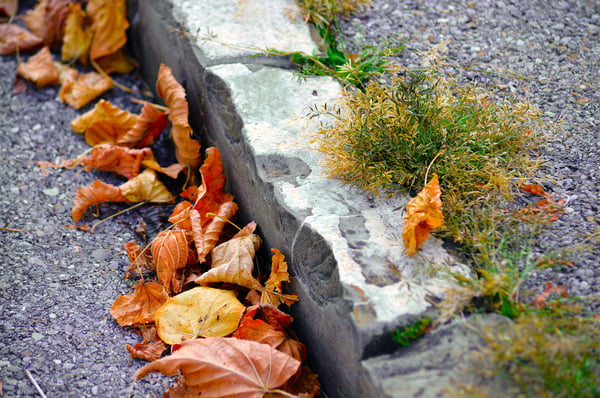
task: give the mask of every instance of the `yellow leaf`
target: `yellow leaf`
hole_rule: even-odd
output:
[[[59,98],[77,110],[82,107],[105,92],[113,87],[114,83],[110,77],[101,75],[95,72],[90,72],[82,75],[73,74],[65,75],[61,89],[59,93]]]
[[[79,3],[72,3],[68,5],[70,12],[67,18],[61,51],[61,61],[66,62],[77,59],[83,64],[87,66],[89,59],[89,49],[91,42],[93,33],[84,23],[86,15]]]
[[[198,337],[222,337],[230,334],[237,329],[245,308],[237,299],[233,291],[203,287],[196,287],[171,298],[156,311],[155,320],[159,337],[167,344],[179,344],[182,340]]]
[[[114,144],[132,128],[138,122],[138,116],[122,110],[108,101],[102,99],[96,104],[94,108],[80,116],[71,122],[71,126],[73,130],[79,133],[85,132],[85,140],[91,146],[96,146],[102,144]]]
[[[126,16],[126,6],[124,0],[89,0],[86,10],[92,22],[91,30],[93,31],[93,38],[90,50],[90,56],[93,60],[116,53],[125,45],[127,40],[126,31],[129,26]]]
[[[175,197],[170,193],[164,185],[157,177],[155,172],[150,169],[145,169],[142,173],[123,184],[119,187],[123,196],[130,202],[140,202],[145,201],[157,203],[166,203],[174,201]]]
[[[265,290],[262,291],[261,300],[261,304],[271,304],[276,307],[280,304],[283,303],[289,306],[298,300],[298,296],[295,294],[282,295],[282,282],[289,282],[288,266],[283,255],[276,249],[271,249],[273,254],[271,271],[270,276],[265,285]]]
[[[17,74],[28,80],[35,82],[37,87],[40,88],[45,86],[58,84],[60,80],[60,73],[53,61],[50,51],[48,47],[43,47],[40,51],[33,56],[25,63],[19,63],[17,70]]]
[[[433,229],[443,226],[443,216],[441,210],[442,205],[441,198],[441,192],[437,174],[434,174],[430,181],[417,196],[409,201],[404,221],[403,238],[407,253],[410,256],[414,255]]]

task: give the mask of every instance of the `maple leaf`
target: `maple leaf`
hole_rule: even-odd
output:
[[[120,189],[118,187],[104,183],[99,180],[95,180],[92,184],[86,187],[78,187],[75,195],[73,208],[72,211],[72,217],[75,222],[78,222],[89,207],[95,204],[111,201],[112,202],[126,202],[127,200],[122,194]]]
[[[71,122],[71,126],[75,132],[84,133],[86,142],[91,146],[94,146],[107,143],[117,143],[121,137],[126,135],[129,130],[138,122],[138,116],[127,111],[121,109],[108,101],[101,99],[93,109],[83,114]]]
[[[47,0],[40,0],[33,9],[29,10],[25,14],[21,16],[21,19],[30,30],[37,36],[41,39],[46,36],[47,29],[46,14]]]
[[[133,347],[128,344],[127,343],[126,348],[130,353],[131,357],[136,358],[142,359],[146,360],[150,362],[157,360],[161,357],[163,352],[167,349],[166,345],[161,341],[153,341],[151,342],[145,341],[141,343],[136,343]]]
[[[93,33],[85,23],[86,13],[82,9],[80,3],[73,3],[68,5],[70,12],[68,15],[65,26],[65,32],[61,49],[61,61],[66,62],[77,59],[84,65],[87,66],[89,61],[89,48],[91,44]]]
[[[54,85],[60,83],[60,73],[53,60],[50,51],[49,47],[43,47],[40,51],[28,59],[27,63],[19,63],[17,70],[18,75],[35,83],[38,88],[48,85]]]
[[[206,337],[221,337],[229,335],[237,329],[245,308],[238,300],[233,291],[204,287],[195,287],[169,299],[156,312],[155,320],[158,334],[163,341],[168,344],[177,344],[186,339],[192,339],[199,336]]]
[[[74,1],[71,0],[48,0],[46,7],[45,19],[46,25],[46,32],[44,36],[44,43],[45,45],[55,49],[60,49],[63,39],[65,28],[67,18],[71,11],[68,5]]]
[[[59,98],[74,108],[78,109],[84,106],[88,103],[113,87],[114,83],[111,78],[95,72],[91,72],[79,75],[76,73],[71,72],[70,77],[63,79],[61,89],[59,93]]]
[[[0,24],[0,55],[12,54],[17,51],[17,47],[21,51],[27,51],[41,47],[43,43],[42,39],[18,25],[4,23],[6,24]]]
[[[90,50],[90,56],[93,60],[116,53],[126,44],[127,40],[126,31],[129,26],[126,16],[126,5],[124,0],[89,0],[86,11],[92,22],[91,27],[93,34],[93,38]]]
[[[157,109],[148,102],[144,101],[142,109],[135,124],[124,134],[117,139],[117,144],[120,145],[139,148],[143,147],[150,146],[158,136],[167,126],[169,122],[167,113]]]
[[[167,293],[162,285],[154,282],[148,282],[144,283],[138,283],[134,288],[134,292],[124,295],[118,297],[111,307],[110,313],[120,326],[132,326],[138,324],[144,324],[154,322],[156,311],[167,301],[168,297]]]
[[[559,293],[562,297],[567,298],[566,286],[553,286],[553,282],[547,282],[543,292],[534,298],[531,305],[535,308],[542,308],[544,304],[548,297],[550,297],[554,293]]]
[[[196,279],[195,282],[200,284],[221,282],[230,283],[245,287],[254,290],[262,290],[263,288],[259,283],[252,275],[254,258],[257,250],[260,246],[262,242],[259,236],[250,233],[250,235],[235,237],[219,245],[212,250],[212,268]]]
[[[168,292],[177,293],[181,291],[183,284],[182,269],[187,265],[188,259],[188,244],[185,232],[181,230],[167,230],[159,233],[153,241],[151,251],[155,266],[157,275],[160,282]]]
[[[414,255],[423,242],[427,239],[429,234],[434,229],[443,226],[443,216],[441,210],[442,203],[440,198],[441,192],[437,174],[434,174],[430,181],[417,196],[408,202],[404,223],[403,238],[407,253],[410,256]]]
[[[13,17],[16,13],[18,9],[18,0],[1,0],[0,3],[0,13],[4,14],[10,17]]]
[[[198,396],[223,397],[260,398],[271,392],[276,393],[276,389],[287,381],[300,367],[299,361],[266,345],[251,341],[232,338],[205,338],[186,341],[182,343],[179,349],[169,356],[150,363],[141,368],[134,374],[134,378],[138,380],[151,372],[159,372],[171,376],[180,372],[183,376],[183,382],[187,396]]]
[[[295,294],[290,294],[286,295],[282,294],[282,288],[281,286],[282,282],[290,282],[287,262],[286,264],[284,255],[280,253],[280,251],[276,249],[271,249],[271,252],[274,254],[272,258],[272,264],[270,276],[265,284],[265,290],[262,291],[261,299],[261,303],[268,303],[277,307],[279,304],[284,303],[289,306],[298,300],[298,296]]]
[[[189,111],[185,91],[174,77],[170,68],[161,63],[158,75],[156,87],[158,95],[163,98],[169,109],[169,118],[172,124],[171,134],[176,150],[176,157],[179,163],[184,164],[195,170],[201,164],[200,143],[192,138],[192,130],[189,125],[188,118]]]

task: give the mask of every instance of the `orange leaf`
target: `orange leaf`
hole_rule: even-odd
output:
[[[403,238],[407,253],[410,256],[414,255],[421,245],[428,237],[429,233],[434,229],[443,226],[443,216],[441,210],[442,203],[440,198],[441,194],[437,173],[433,177],[429,182],[417,196],[408,202],[404,223]]]
[[[90,72],[88,73],[79,75],[76,80],[68,79],[64,79],[61,89],[59,93],[59,98],[74,108],[78,109],[84,106],[88,103],[113,87],[113,80],[108,77],[103,76],[95,72]]]
[[[222,199],[226,178],[220,152],[217,147],[210,147],[206,149],[206,157],[200,169],[206,192],[210,193],[215,197],[217,201]]]
[[[543,292],[534,298],[531,305],[535,308],[542,308],[544,304],[548,297],[549,297],[554,293],[560,293],[562,297],[567,298],[566,287],[562,286],[553,286],[552,282],[547,282],[546,286]]]
[[[127,40],[126,31],[129,26],[126,16],[126,6],[124,0],[90,0],[86,8],[87,13],[92,22],[91,27],[93,34],[93,38],[90,50],[90,57],[94,60],[117,52],[125,45]]]
[[[266,345],[251,341],[232,338],[206,338],[183,341],[178,350],[169,356],[150,363],[141,368],[134,374],[134,378],[138,380],[151,372],[159,372],[170,376],[181,373],[188,394],[196,396],[225,397],[261,398],[266,394],[285,383],[300,367],[299,361]]]
[[[92,38],[92,32],[85,24],[86,13],[82,9],[80,3],[73,3],[68,5],[70,12],[67,18],[65,28],[65,32],[61,49],[61,58],[62,62],[66,62],[78,59],[83,65],[87,66],[89,61],[89,49]]]
[[[176,205],[171,215],[168,220],[170,222],[177,225],[180,228],[191,231],[192,227],[190,216],[190,211],[193,207],[192,203],[188,201],[182,201]]]
[[[536,195],[543,196],[547,196],[547,194],[544,190],[542,186],[538,184],[522,184],[518,187],[523,191]]]
[[[149,342],[145,341],[142,343],[137,343],[132,347],[127,343],[126,348],[130,353],[131,357],[136,358],[143,359],[151,362],[159,359],[164,351],[167,349],[166,345],[161,341],[157,341]]]
[[[289,306],[298,300],[297,294],[283,295],[281,286],[282,282],[289,282],[288,266],[283,255],[276,249],[271,249],[272,253],[274,254],[272,258],[272,264],[270,276],[265,285],[265,289],[262,293],[261,298],[261,303],[266,303],[274,305],[276,308],[279,304],[284,303]]]
[[[138,324],[146,324],[154,321],[155,312],[163,303],[167,301],[168,296],[162,285],[154,282],[149,282],[145,283],[140,283],[136,285],[132,293],[118,297],[111,307],[110,313],[120,326],[132,326]]]
[[[85,140],[90,146],[94,146],[107,143],[115,143],[131,129],[138,122],[138,116],[121,109],[108,101],[101,99],[94,108],[75,119],[70,123],[73,130],[79,133],[85,133]]]
[[[60,73],[53,60],[50,51],[49,47],[43,47],[40,51],[28,59],[27,63],[19,63],[17,70],[18,75],[37,84],[35,85],[39,88],[49,85],[55,85],[60,83]]]
[[[114,73],[125,74],[131,72],[135,67],[134,63],[132,62],[130,58],[125,55],[123,49],[120,49],[114,53],[99,58],[95,60],[101,70],[108,74]]]
[[[86,187],[78,187],[74,200],[74,205],[72,211],[72,217],[76,223],[79,221],[87,209],[89,207],[95,204],[111,201],[116,202],[126,202],[127,200],[122,194],[119,188],[109,184],[104,183],[99,180],[95,180],[92,184]]]
[[[192,226],[192,231],[198,257],[198,261],[202,263],[205,261],[208,254],[215,246],[219,239],[222,231],[227,221],[238,211],[238,206],[235,202],[231,201],[220,205],[215,217],[203,228],[203,222],[199,212],[194,209],[190,210],[190,218]]]
[[[18,25],[4,23],[6,24],[0,24],[0,55],[12,54],[17,51],[17,47],[21,51],[26,51],[38,48],[42,46],[42,39]]]
[[[81,165],[88,169],[92,168],[103,171],[110,172],[114,172],[129,179],[133,178],[139,175],[139,170],[143,161],[147,158],[154,158],[150,148],[138,149],[134,149],[108,144],[103,144],[94,147],[84,156],[77,159],[72,163]]]
[[[256,290],[264,289],[252,275],[253,267],[253,263],[256,251],[260,247],[261,241],[259,236],[253,234],[251,235],[234,238],[216,247],[212,251],[212,269],[203,274],[194,281],[197,283],[212,283],[221,282],[230,283]]]
[[[186,97],[185,91],[181,85],[175,79],[170,68],[161,63],[157,80],[157,91],[159,96],[163,99],[170,110],[169,117],[172,123],[171,134],[176,150],[176,157],[179,163],[185,164],[194,170],[201,164],[200,143],[192,138],[192,131],[188,121],[188,103]]]
[[[128,255],[130,264],[128,268],[125,273],[124,279],[130,277],[132,272],[139,270],[141,277],[141,270],[155,271],[155,267],[151,256],[150,256],[148,251],[138,246],[136,241],[131,241],[124,244],[123,246],[126,250]]]
[[[47,0],[40,0],[33,9],[26,12],[26,14],[22,15],[21,18],[24,23],[35,35],[42,39],[46,36],[47,29],[46,12]]]
[[[18,0],[1,0],[0,3],[0,13],[4,14],[10,17],[13,17],[16,13],[18,9]]]
[[[132,147],[140,148],[152,145],[157,136],[166,128],[169,122],[167,113],[157,109],[149,103],[145,101],[142,109],[136,123],[123,135],[118,139],[117,144]]]
[[[155,266],[158,279],[168,292],[172,293],[176,293],[180,292],[183,286],[183,270],[187,264],[188,258],[188,244],[185,232],[181,230],[168,230],[166,231],[161,231],[152,242],[151,251]]]

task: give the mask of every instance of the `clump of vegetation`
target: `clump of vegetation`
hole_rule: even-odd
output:
[[[402,346],[407,346],[416,340],[420,338],[429,331],[432,323],[432,319],[428,317],[425,317],[420,319],[415,322],[402,327],[392,332],[392,337],[393,341]]]
[[[336,20],[338,16],[348,16],[364,9],[372,4],[372,0],[300,0],[298,3],[301,9],[306,15],[307,20],[317,25],[322,24],[327,24],[331,21]]]

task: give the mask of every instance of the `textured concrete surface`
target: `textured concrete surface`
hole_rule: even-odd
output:
[[[293,277],[292,289],[300,295],[300,302],[291,308],[298,334],[307,345],[313,366],[329,396],[377,396],[360,364],[363,359],[380,354],[390,348],[389,331],[430,311],[432,298],[440,298],[448,287],[447,271],[468,272],[444,251],[439,241],[430,238],[416,256],[409,258],[405,253],[400,234],[403,223],[403,212],[394,210],[405,205],[408,198],[400,197],[385,202],[326,177],[320,162],[322,155],[310,146],[319,121],[303,118],[313,105],[334,104],[342,88],[332,78],[312,77],[299,81],[290,69],[275,66],[282,63],[281,58],[257,58],[241,48],[313,51],[314,47],[309,31],[300,19],[289,18],[298,13],[292,1],[269,1],[267,14],[253,2],[224,1],[214,5],[202,2],[154,0],[132,3],[133,35],[143,39],[137,55],[148,81],[152,81],[160,61],[169,65],[186,89],[190,101],[192,125],[205,146],[216,146],[222,151],[230,191],[235,194],[243,218],[256,221],[267,248],[279,248],[287,257]],[[215,33],[207,40],[206,32]]]

